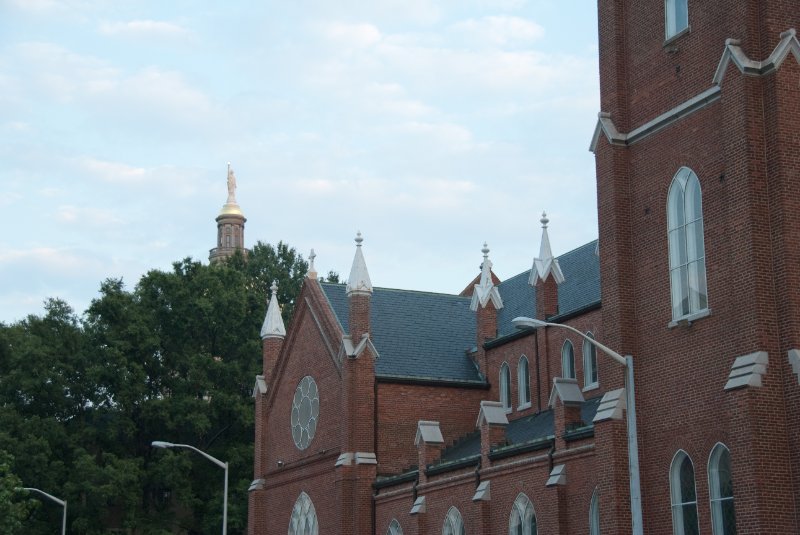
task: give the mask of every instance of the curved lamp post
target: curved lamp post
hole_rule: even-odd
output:
[[[152,441],[151,446],[157,448],[184,448],[192,450],[198,453],[216,465],[224,469],[225,473],[224,490],[223,513],[222,535],[226,535],[227,531],[227,506],[228,484],[228,462],[223,462],[208,454],[190,445],[182,444],[178,444],[162,441]]]
[[[627,431],[629,476],[632,530],[633,535],[643,535],[643,529],[639,460],[636,422],[633,359],[630,355],[624,357],[618,353],[580,331],[566,324],[553,323],[527,317],[517,317],[512,320],[512,324],[518,329],[531,330],[547,327],[563,328],[580,336],[585,340],[599,349],[625,368],[626,415]]]
[[[66,534],[67,502],[66,500],[62,500],[51,495],[41,490],[36,488],[26,487],[22,487],[17,490],[23,490],[36,493],[62,506],[63,510],[62,523],[61,534],[64,535]]]

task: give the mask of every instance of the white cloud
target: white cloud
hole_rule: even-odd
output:
[[[377,27],[371,24],[363,23],[326,22],[318,25],[323,36],[327,39],[341,45],[348,47],[354,47],[361,48],[373,45],[380,41],[381,37],[381,33]]]
[[[105,35],[138,38],[183,38],[191,34],[187,29],[181,26],[170,22],[150,20],[133,20],[125,22],[102,22],[99,27],[99,32]]]
[[[91,207],[78,207],[71,205],[62,205],[56,211],[55,218],[58,222],[65,223],[78,223],[91,226],[100,226],[117,225],[125,222],[116,215],[116,212],[110,210]]]
[[[88,172],[106,182],[119,183],[141,183],[149,180],[148,171],[141,167],[135,167],[116,162],[104,161],[89,157],[85,157],[78,160],[78,165]]]
[[[470,19],[459,22],[451,26],[450,30],[461,35],[476,45],[487,45],[502,46],[516,44],[528,44],[542,38],[545,32],[544,28],[535,22],[520,17],[510,16],[488,16],[480,19]]]
[[[62,273],[66,272],[79,273],[89,267],[95,268],[95,262],[89,260],[78,251],[63,248],[43,247],[23,249],[4,248],[0,249],[0,267],[7,267],[17,264],[36,265],[39,270]]]

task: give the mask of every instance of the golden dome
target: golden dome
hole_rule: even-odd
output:
[[[222,208],[219,215],[222,216],[229,215],[233,215],[244,216],[238,204],[236,203],[225,203]]]

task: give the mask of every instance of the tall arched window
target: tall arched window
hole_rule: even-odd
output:
[[[673,534],[678,535],[699,535],[696,493],[694,468],[690,458],[682,449],[674,456],[670,470],[670,480],[673,528]]]
[[[294,506],[291,517],[288,531],[288,535],[318,535],[318,525],[315,510],[312,501],[305,492],[301,492]]]
[[[732,535],[736,533],[736,524],[733,486],[731,472],[730,454],[728,448],[719,442],[712,451],[709,460],[708,471],[713,533],[715,535]]]
[[[403,535],[402,529],[399,523],[396,519],[392,519],[387,530],[386,535]]]
[[[518,369],[518,386],[519,408],[526,408],[530,406],[531,402],[530,381],[529,374],[529,363],[527,357],[523,355],[519,358]]]
[[[574,351],[573,344],[567,339],[562,346],[562,377],[575,379],[575,370]]]
[[[500,383],[500,400],[507,411],[511,411],[511,402],[512,404],[510,385],[511,378],[510,377],[510,369],[507,363],[503,362],[500,368],[500,375],[499,379]]]
[[[589,512],[589,526],[590,528],[589,535],[600,535],[600,521],[599,498],[599,490],[595,489],[591,498]]]
[[[669,258],[672,309],[672,319],[676,320],[708,308],[702,209],[702,195],[699,181],[696,174],[686,167],[682,167],[673,178],[669,191],[667,208],[668,224]]]
[[[537,524],[536,515],[532,503],[526,495],[521,493],[517,497],[512,507],[509,522],[509,535],[537,535]]]
[[[444,522],[442,531],[442,535],[465,535],[465,530],[462,518],[460,512],[454,507],[450,507]]]
[[[597,354],[595,345],[588,341],[584,340],[582,348],[584,372],[584,388],[590,388],[598,386]],[[590,338],[594,338],[592,332],[587,332],[586,335]]]

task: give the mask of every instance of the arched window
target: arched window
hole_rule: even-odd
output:
[[[719,442],[712,451],[709,460],[708,471],[713,533],[715,535],[732,535],[736,533],[736,524],[733,487],[731,472],[730,454],[728,448]]]
[[[442,535],[465,535],[465,530],[462,518],[460,512],[454,507],[450,507],[444,522],[442,530]]]
[[[537,524],[536,515],[532,503],[526,495],[521,493],[517,497],[512,507],[509,522],[509,535],[537,535]]]
[[[584,340],[582,348],[584,372],[584,388],[590,388],[598,386],[597,354],[595,345],[588,341]],[[587,331],[586,335],[590,338],[594,339],[593,333]]]
[[[674,535],[699,535],[696,493],[694,469],[691,460],[687,454],[681,450],[674,456],[670,470],[670,480],[673,528]]]
[[[589,535],[600,535],[600,521],[599,498],[599,490],[595,489],[591,498],[589,510],[589,526],[590,528]]]
[[[500,368],[500,400],[507,411],[511,411],[511,405],[510,376],[510,369],[507,363],[503,362]]]
[[[316,513],[312,501],[305,492],[301,492],[294,506],[291,517],[288,531],[288,535],[318,535],[318,527]]]
[[[575,370],[574,351],[573,344],[567,339],[562,346],[562,377],[575,379]]]
[[[673,321],[708,308],[702,209],[702,195],[699,181],[696,174],[686,167],[682,167],[676,174],[672,181],[669,192],[667,209],[668,221],[669,259],[672,309]]]
[[[665,0],[665,35],[667,39],[675,35],[688,28],[688,0]]]
[[[531,403],[530,381],[529,374],[529,363],[526,356],[522,355],[519,360],[518,367],[518,385],[519,407],[520,409],[529,407]]]
[[[399,523],[396,519],[392,519],[387,530],[386,535],[403,535],[402,529]]]

